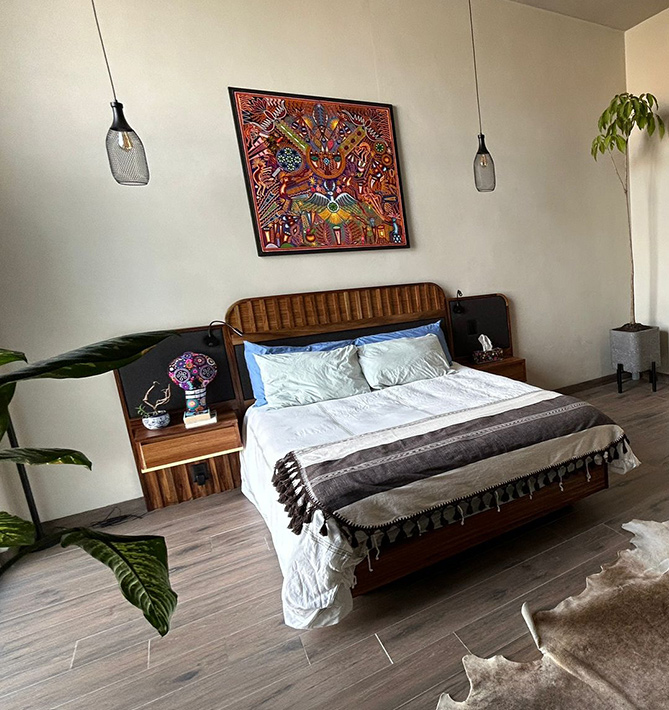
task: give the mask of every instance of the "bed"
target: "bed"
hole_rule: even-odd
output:
[[[609,470],[624,473],[638,464],[621,429],[590,406],[564,396],[456,363],[442,376],[346,397],[281,409],[253,406],[242,350],[244,341],[299,344],[395,329],[440,319],[449,328],[445,294],[437,285],[424,283],[247,299],[233,304],[225,320],[244,333],[243,337],[228,334],[226,340],[239,411],[243,413],[242,491],[260,511],[271,533],[284,578],[282,593],[285,622],[295,628],[311,628],[336,624],[352,610],[353,598],[608,487]],[[528,441],[509,442],[507,432],[528,437]],[[423,477],[422,470],[439,467]]]

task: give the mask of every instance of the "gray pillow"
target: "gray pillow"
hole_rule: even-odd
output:
[[[416,338],[403,338],[374,343],[358,347],[359,362],[366,380],[373,389],[378,389],[436,377],[447,374],[450,369],[442,347],[436,335],[429,334]]]
[[[352,345],[329,351],[255,355],[262,377],[268,408],[280,408],[307,404],[322,401],[342,398],[371,391],[359,366],[356,346]]]

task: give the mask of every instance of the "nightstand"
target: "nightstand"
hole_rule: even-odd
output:
[[[524,358],[510,356],[498,361],[477,364],[470,362],[462,362],[467,366],[476,369],[504,376],[518,381],[526,382],[526,362]]]
[[[243,448],[236,415],[233,411],[219,411],[216,423],[188,430],[179,422],[159,430],[147,430],[139,418],[128,421],[131,442],[146,503],[148,510],[160,508],[238,487],[240,483],[239,462],[238,452]]]

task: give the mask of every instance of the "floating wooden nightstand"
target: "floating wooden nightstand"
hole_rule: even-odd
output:
[[[234,488],[240,485],[238,452],[243,448],[235,412],[220,412],[216,423],[195,429],[186,429],[181,422],[156,430],[146,430],[140,420],[130,420],[129,425],[130,437],[148,510],[166,506]]]
[[[179,329],[178,334],[162,342],[139,359],[115,372],[116,381],[130,442],[147,508],[151,510],[206,496],[240,486],[239,451],[243,448],[235,408],[236,397],[231,377],[227,351],[227,334],[216,328],[211,331],[217,336],[214,343],[210,343],[210,329],[206,327]],[[187,430],[182,421],[184,394],[178,389],[172,393],[171,425],[161,429],[147,430],[136,412],[151,381],[159,381],[161,388],[169,383],[167,372],[168,365],[176,357],[187,350],[203,353],[215,360],[218,368],[218,374],[206,391],[210,407],[217,412],[218,422]]]
[[[512,357],[504,357],[502,360],[484,363],[476,364],[470,362],[462,363],[472,368],[504,376],[518,381],[526,382],[526,363],[525,358]]]

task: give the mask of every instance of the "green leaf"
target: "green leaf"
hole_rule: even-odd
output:
[[[23,519],[0,510],[0,547],[16,547],[34,544],[36,532],[33,524]]]
[[[655,120],[652,114],[651,114],[648,119],[648,127],[647,129],[649,136],[652,136],[655,131],[656,126],[655,121]]]
[[[6,461],[28,465],[45,465],[58,464],[81,465],[91,469],[92,465],[91,461],[82,453],[76,450],[60,448],[12,448],[0,450],[0,461]]]
[[[0,385],[27,379],[42,378],[80,378],[98,375],[116,369],[132,362],[140,357],[147,351],[163,340],[176,334],[170,331],[156,331],[129,335],[111,339],[83,347],[25,367],[4,375],[0,375]]]
[[[22,361],[27,362],[27,358],[23,352],[3,349],[0,348],[0,366],[16,361]]]
[[[627,148],[627,143],[623,137],[621,136],[616,136],[615,139],[616,146],[621,153],[625,153]]]
[[[665,134],[665,126],[664,122],[660,116],[656,114],[656,119],[660,138],[663,138]]]
[[[163,636],[168,633],[171,617],[177,602],[177,595],[170,587],[167,551],[164,538],[156,536],[141,536],[135,537],[111,535],[84,528],[79,528],[65,533],[61,540],[62,546],[76,545],[107,566],[113,571],[119,583],[122,593],[129,602],[140,609],[149,623]]]
[[[9,412],[8,408],[15,391],[16,385],[14,382],[0,387],[0,440],[2,439],[8,428],[9,424]]]
[[[591,154],[594,159],[597,160],[598,154],[598,140],[594,139],[592,143],[591,150]]]

